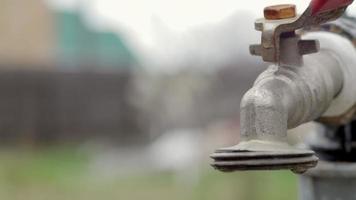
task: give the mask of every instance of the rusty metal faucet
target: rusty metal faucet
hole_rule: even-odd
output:
[[[302,35],[300,29],[309,28],[336,19],[342,15],[347,6],[353,2],[344,0],[342,4],[330,5],[333,0],[321,5],[316,3],[321,1],[314,0],[302,15],[297,15],[295,5],[278,5],[265,8],[264,13],[265,17],[256,21],[255,26],[257,30],[262,32],[261,44],[251,45],[250,50],[251,54],[261,56],[265,61],[273,64],[258,77],[253,86],[243,97],[240,107],[241,113],[240,117],[241,123],[241,142],[235,146],[219,149],[211,156],[214,160],[212,166],[221,171],[250,170],[279,169],[289,169],[296,173],[303,173],[308,169],[316,166],[318,160],[313,151],[294,147],[287,143],[287,130],[313,120],[329,121],[336,118],[338,123],[348,123],[354,115],[356,102],[356,88],[353,83],[356,78],[356,53],[355,49],[350,41],[336,34],[321,32],[313,32]]]

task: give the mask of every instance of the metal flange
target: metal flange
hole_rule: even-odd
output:
[[[289,150],[281,151],[283,150],[258,151],[254,151],[242,150],[231,148],[226,148],[224,149],[220,149],[215,152],[211,156],[214,160],[211,165],[216,169],[224,172],[228,172],[250,170],[280,170],[285,169],[290,170],[297,174],[303,173],[309,169],[315,167],[319,159],[315,156],[313,151],[307,150]]]

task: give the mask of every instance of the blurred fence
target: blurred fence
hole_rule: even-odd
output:
[[[61,142],[75,142],[98,137],[121,143],[139,139],[138,134],[143,134],[138,124],[139,117],[137,112],[127,99],[128,88],[131,79],[131,75],[129,71],[123,71],[112,73],[90,72],[70,72],[48,71],[0,71],[0,139],[1,143],[11,143],[16,142],[29,144]]]
[[[238,65],[226,66],[214,72],[204,72],[197,70],[188,70],[173,74],[151,74],[138,70],[80,71],[68,71],[44,70],[4,70],[9,68],[0,66],[0,98],[0,143],[8,143],[41,144],[63,142],[77,143],[89,140],[109,141],[118,144],[138,144],[149,141],[170,130],[205,128],[214,122],[224,120],[231,121],[238,126],[240,96],[249,88],[257,74],[264,68],[259,64],[245,62]],[[16,66],[12,69],[21,69]]]

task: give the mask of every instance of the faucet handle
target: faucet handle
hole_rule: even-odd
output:
[[[280,4],[282,5],[269,6],[264,9],[264,15],[265,19],[272,20],[278,20],[283,19],[294,18],[296,15],[296,6],[292,4]]]
[[[253,55],[257,55],[262,57],[264,61],[278,64],[297,65],[301,64],[303,55],[317,52],[318,48],[318,43],[315,41],[300,41],[300,35],[296,31],[303,28],[320,25],[326,22],[339,18],[344,12],[347,6],[351,4],[354,0],[313,0],[310,4],[308,8],[304,11],[302,15],[297,15],[295,5],[288,4],[271,6],[264,8],[264,18],[255,20],[255,29],[262,32],[261,40],[261,44],[253,45],[250,46],[250,53]],[[287,44],[288,48],[284,50],[282,42],[288,40]],[[285,54],[290,54],[292,51],[292,55],[282,55]],[[297,59],[288,60],[291,58],[295,58]],[[291,41],[293,45],[289,45]]]

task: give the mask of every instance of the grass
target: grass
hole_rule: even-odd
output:
[[[203,169],[198,179],[190,179],[189,176],[178,175],[170,172],[159,172],[139,173],[127,175],[121,175],[116,177],[104,178],[89,169],[91,156],[79,153],[70,148],[52,148],[40,151],[8,150],[0,151],[0,199],[15,200],[95,200],[101,199],[110,200],[134,200],[138,199],[151,200],[163,199],[178,200],[242,200],[297,199],[297,191],[296,176],[287,171],[275,172],[263,172],[221,173],[209,168]]]

